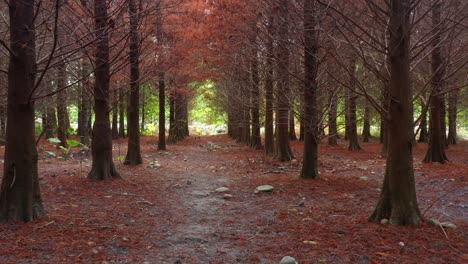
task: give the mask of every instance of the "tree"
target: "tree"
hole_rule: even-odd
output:
[[[442,5],[441,1],[436,1],[432,8],[432,18],[433,32],[431,60],[432,77],[431,79],[432,93],[430,99],[430,121],[428,150],[424,159],[424,162],[434,162],[445,163],[448,159],[445,153],[445,115],[442,109],[445,109],[444,98],[442,93],[443,87],[443,80],[445,72],[445,63],[442,58],[441,37],[441,13]]]
[[[355,150],[360,150],[361,148],[358,141],[357,124],[357,118],[356,113],[357,103],[356,103],[358,95],[354,91],[356,88],[356,61],[353,54],[353,58],[350,61],[350,66],[349,71],[350,77],[350,81],[348,89],[346,89],[346,95],[348,102],[347,111],[346,130],[347,139],[349,140],[348,150],[354,151]]]
[[[288,10],[289,0],[280,0],[278,10],[278,45],[277,49],[278,55],[278,73],[277,96],[277,116],[276,137],[275,158],[281,161],[288,161],[294,158],[290,145],[288,134],[288,127],[289,123],[288,121],[289,99],[290,89],[288,81],[289,77],[288,74],[289,47],[288,38],[288,20],[289,14]]]
[[[266,51],[265,66],[266,70],[265,75],[265,144],[265,155],[272,155],[274,152],[274,144],[273,121],[273,51],[274,47],[273,42],[273,37],[274,31],[273,27],[274,20],[274,16],[269,15],[267,28],[268,32],[268,38],[265,43],[266,47]]]
[[[139,54],[140,50],[140,44],[138,28],[138,15],[136,5],[134,0],[129,0],[128,2],[130,22],[130,49],[129,53],[130,67],[130,97],[128,109],[128,148],[126,157],[124,163],[126,165],[137,165],[143,162],[141,157],[140,144],[139,115],[139,110],[140,78],[139,62],[140,58]]]
[[[109,50],[109,31],[107,8],[107,0],[94,0],[94,6],[96,46],[95,53],[95,82],[94,86],[95,112],[95,121],[93,126],[92,139],[92,165],[91,170],[87,177],[90,179],[103,180],[111,178],[120,178],[112,159],[112,139],[109,115],[109,87],[110,73]]]
[[[318,33],[316,17],[316,10],[315,1],[305,1],[304,6],[304,50],[305,62],[304,67],[305,76],[304,99],[304,142],[303,163],[300,175],[303,178],[316,178],[319,176],[318,171],[318,110],[318,105],[317,98],[318,94],[317,79],[318,65],[317,61],[318,49]]]
[[[158,73],[158,81],[159,103],[159,127],[158,150],[166,150],[166,131],[165,126],[166,122],[165,111],[165,72],[161,69]],[[162,24],[161,1],[158,2],[156,8],[156,28],[157,40],[162,48],[162,37],[163,39]]]
[[[35,1],[31,0],[9,1],[10,27],[10,59],[8,71],[8,95],[6,141],[3,179],[0,191],[0,221],[31,221],[45,214],[40,191],[37,162],[38,158],[35,141],[35,125],[34,120],[35,116],[34,101],[30,100],[36,84],[36,57],[34,21],[35,15]],[[58,3],[56,7],[58,14]]]
[[[369,142],[371,136],[370,129],[371,108],[369,101],[366,98],[365,100],[364,111],[364,121],[362,134],[363,140],[363,142]]]
[[[387,119],[388,133],[388,152],[383,187],[376,208],[368,220],[377,221],[387,217],[392,225],[418,225],[421,221],[421,214],[419,210],[416,196],[412,149],[413,131],[412,96],[410,77],[410,52],[409,48],[411,35],[410,22],[411,0],[392,0],[389,12],[390,18],[388,30],[390,35],[388,45],[390,74],[389,91],[389,115]]]

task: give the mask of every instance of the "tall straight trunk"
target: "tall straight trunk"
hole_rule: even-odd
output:
[[[166,150],[166,131],[165,124],[166,126],[165,108],[165,104],[166,100],[165,95],[165,72],[161,69],[158,73],[158,79],[159,113],[159,127],[158,150]],[[161,1],[158,1],[156,8],[156,31],[158,44],[162,47],[163,43],[163,33],[162,22]]]
[[[364,118],[363,129],[362,134],[363,142],[369,142],[370,140],[371,135],[370,130],[370,126],[371,110],[371,106],[367,98],[363,98],[365,99],[364,106]]]
[[[389,145],[388,136],[389,132],[388,131],[388,121],[386,120],[385,113],[382,113],[380,117],[381,124],[380,131],[380,141],[382,144],[381,156],[386,157],[388,152],[388,143]],[[390,103],[389,86],[388,88],[389,84],[385,84],[381,91],[382,93],[381,97],[382,103],[382,108],[387,111],[389,111]]]
[[[15,54],[10,56],[8,72],[8,94],[6,140],[3,177],[0,192],[0,222],[9,221],[31,221],[45,214],[42,202],[39,183],[37,162],[38,158],[35,141],[35,115],[34,102],[29,98],[34,89],[36,76],[36,55],[34,22],[35,14],[35,1],[31,0],[9,1],[10,49]]]
[[[268,23],[268,28],[269,38],[266,42],[266,49],[267,55],[266,62],[265,69],[266,67],[265,82],[265,144],[265,154],[270,155],[274,154],[274,142],[273,123],[274,125],[273,116],[273,51],[273,37],[274,31],[273,27],[274,19],[272,15],[270,15]]]
[[[261,140],[260,127],[260,106],[259,108],[260,102],[260,81],[258,71],[258,58],[257,45],[255,39],[253,42],[254,47],[252,56],[251,69],[251,110],[252,126],[251,147],[258,149],[262,148]]]
[[[441,111],[441,129],[443,144],[444,148],[448,148],[447,135],[446,113],[446,95],[444,94],[442,95],[441,96],[441,103],[440,107]],[[445,68],[445,65],[444,66]]]
[[[442,112],[444,107],[444,98],[441,93],[443,88],[443,79],[445,71],[445,64],[442,57],[441,42],[440,14],[442,2],[435,2],[432,11],[432,17],[433,35],[432,44],[433,48],[431,56],[431,60],[432,78],[431,77],[432,92],[430,100],[430,127],[428,149],[423,162],[434,162],[445,163],[448,159],[445,153],[445,114]]]
[[[305,136],[303,156],[303,163],[300,175],[303,178],[318,178],[318,133],[318,102],[317,98],[318,94],[317,80],[318,64],[317,65],[318,45],[318,36],[316,16],[316,10],[315,1],[305,1],[304,6],[304,39],[305,59],[304,70],[305,76],[304,99]]]
[[[183,98],[183,117],[182,117],[184,122],[183,123],[183,132],[184,138],[189,136],[189,126],[188,117],[189,119],[188,112],[188,95],[184,95]]]
[[[299,120],[300,124],[299,141],[304,141],[305,132],[304,123],[304,114],[302,110]]]
[[[79,94],[79,98],[78,129],[78,135],[80,138],[80,142],[85,145],[89,145],[90,141],[89,137],[90,128],[89,124],[91,117],[91,102],[86,87],[89,81],[89,63],[82,61],[81,64],[81,70],[80,74],[82,79],[82,83],[80,83],[79,88],[80,89]]]
[[[330,103],[328,114],[328,144],[331,145],[336,145],[338,144],[337,139],[338,130],[337,129],[337,106],[338,108],[337,96],[336,92],[334,89],[330,89],[329,94],[329,105]]]
[[[297,138],[295,128],[295,118],[294,101],[293,97],[295,96],[291,95],[291,103],[289,111],[289,139],[292,141],[297,140]]]
[[[4,103],[0,103],[0,138],[3,139],[5,138],[6,128],[6,110],[4,105],[2,104]]]
[[[67,91],[65,90],[66,82],[66,65],[63,58],[57,67],[57,98],[56,96],[57,103],[57,115],[58,121],[57,136],[60,141],[60,146],[67,148],[67,140],[68,128],[69,124],[67,118],[68,120],[67,114],[68,116],[67,109]]]
[[[45,135],[44,135],[46,139],[53,138],[55,137],[55,132],[57,128],[57,122],[55,102],[55,96],[52,95],[45,98],[45,110],[46,114],[45,127]],[[49,75],[46,75],[44,79],[44,85],[47,90],[47,93],[52,93],[54,90],[54,86],[53,86],[51,81]]]
[[[175,109],[175,98],[176,94],[175,93],[175,89],[172,89],[172,91],[169,100],[170,113],[169,114],[169,142],[175,143],[178,139],[176,133],[176,128]]]
[[[175,124],[174,131],[175,129],[174,138],[176,142],[185,138],[183,129],[184,125],[184,121],[183,117],[184,113],[183,104],[183,96],[180,92],[176,91],[175,96],[175,100],[174,104],[175,110],[174,112],[175,116]]]
[[[166,131],[165,124],[166,126],[165,109],[165,87],[164,72],[160,70],[159,77],[159,88],[158,86],[159,94],[159,130],[158,149],[161,150],[166,150]]]
[[[460,90],[457,89],[450,92],[448,98],[448,115],[449,127],[448,125],[449,130],[447,139],[447,143],[450,145],[455,145],[457,142],[457,107],[458,95]]]
[[[390,37],[388,50],[390,51],[389,58],[390,77],[389,88],[389,98],[390,96],[388,123],[388,152],[383,186],[378,203],[373,213],[369,218],[370,221],[379,221],[384,218],[388,219],[392,225],[418,225],[421,221],[421,214],[419,210],[416,196],[412,149],[413,131],[412,92],[410,78],[410,53],[409,49],[410,35],[410,0],[391,0],[389,31]]]
[[[145,93],[142,93],[141,108],[141,127],[141,131],[143,131],[145,130],[146,118],[146,97]]]
[[[119,133],[119,138],[125,138],[126,134],[125,133],[125,114],[127,97],[124,89],[119,89]]]
[[[350,72],[351,76],[350,81],[350,85],[349,89],[346,89],[347,93],[348,103],[349,103],[348,108],[348,118],[349,124],[346,124],[347,130],[347,134],[349,142],[348,149],[352,151],[356,150],[360,150],[361,148],[358,141],[357,124],[357,117],[356,113],[357,103],[356,103],[358,95],[351,90],[356,88],[356,59],[353,57],[350,62]]]
[[[94,87],[95,105],[95,120],[92,133],[92,166],[87,178],[91,179],[102,180],[112,178],[120,178],[113,161],[112,156],[112,143],[111,130],[109,116],[109,88],[110,74],[109,51],[109,39],[107,5],[106,0],[95,0],[94,5],[96,46],[95,55],[95,83]]]
[[[137,165],[143,163],[141,155],[140,145],[139,114],[139,105],[140,101],[139,97],[140,91],[140,72],[139,70],[140,44],[138,26],[138,18],[137,7],[134,0],[128,0],[130,23],[130,40],[129,49],[130,71],[130,97],[128,109],[128,148],[126,157],[124,163],[126,165]]]
[[[112,92],[113,96],[112,111],[112,129],[111,127],[112,133],[112,139],[117,139],[119,138],[118,123],[118,92],[119,94],[118,90],[114,90],[116,91]]]
[[[344,140],[349,140],[349,136],[350,126],[349,128],[350,122],[349,113],[350,105],[349,107],[350,102],[349,101],[350,97],[349,96],[349,92],[347,88],[344,88],[345,95],[344,98],[344,103],[345,109],[344,113],[345,119],[345,125]]]
[[[419,137],[418,142],[423,142],[427,143],[428,141],[428,136],[429,138],[427,127],[427,109],[426,104],[425,104],[423,99],[421,99],[421,104],[422,114],[420,123],[419,128]]]
[[[290,94],[290,89],[288,81],[289,78],[288,73],[289,47],[288,38],[288,18],[289,14],[288,7],[289,0],[280,0],[279,5],[278,20],[278,37],[279,41],[278,46],[278,61],[277,65],[278,69],[277,102],[278,107],[277,110],[276,144],[275,151],[275,158],[281,161],[289,161],[294,158],[293,152],[292,152],[288,135],[288,129],[289,121],[288,123],[289,102],[288,98]]]

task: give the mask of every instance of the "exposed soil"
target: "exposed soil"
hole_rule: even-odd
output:
[[[320,147],[320,180],[304,180],[297,177],[300,167],[297,161],[280,163],[265,157],[261,151],[239,145],[223,136],[193,137],[168,147],[168,151],[157,151],[157,139],[150,137],[142,138],[142,147],[145,164],[134,167],[120,165],[117,157],[126,153],[126,140],[115,141],[115,161],[123,179],[99,182],[84,179],[91,165],[89,154],[76,152],[67,161],[48,155],[46,151],[60,152],[44,141],[39,147],[40,157],[39,167],[43,197],[48,216],[27,224],[0,224],[0,263],[278,263],[284,255],[294,256],[300,263],[468,263],[467,239],[468,215],[467,187],[468,167],[468,141],[447,150],[450,164],[421,164],[426,145],[418,145],[415,149],[415,169],[419,205],[425,217],[455,223],[457,230],[431,226],[427,221],[418,227],[398,227],[366,222],[378,198],[382,180],[385,160],[379,156],[380,145],[373,143],[362,143],[363,151],[347,152],[345,141],[333,148],[323,143]],[[274,185],[275,189],[272,193],[254,193],[255,187],[264,184]],[[223,200],[223,194],[214,192],[217,187],[227,187],[233,198]],[[293,142],[293,149],[299,162],[303,143]]]

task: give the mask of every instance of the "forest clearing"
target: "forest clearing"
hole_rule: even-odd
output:
[[[456,0],[153,0],[10,0],[0,2],[0,178],[0,263],[165,263],[182,264],[215,263],[278,263],[282,264],[327,263],[468,263],[467,230],[468,214],[468,1]]]

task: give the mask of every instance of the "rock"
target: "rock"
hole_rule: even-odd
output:
[[[222,196],[224,197],[222,198],[227,200],[233,198],[234,196],[229,194],[225,194]]]
[[[218,193],[223,193],[228,191],[230,190],[226,187],[221,187],[219,188],[218,188],[214,191]]]
[[[270,185],[263,185],[256,187],[254,194],[255,193],[262,192],[272,192],[274,189],[274,187]]]
[[[361,176],[360,179],[363,180],[368,180],[368,177],[366,176]]]
[[[441,225],[440,226],[448,228],[455,229],[458,227],[452,223],[448,222],[443,222],[439,224]]]
[[[383,225],[385,225],[389,224],[389,220],[385,218],[380,221],[380,223]]]
[[[310,241],[306,240],[302,242],[305,244],[312,245],[318,245],[318,242],[314,241]]]
[[[298,263],[294,258],[289,256],[284,256],[286,257],[283,257],[280,263],[281,264],[298,264]]]

